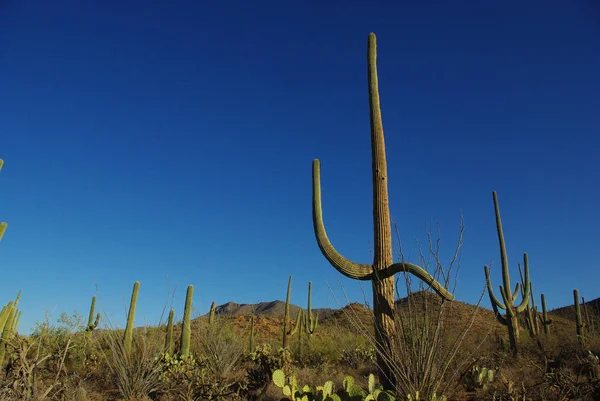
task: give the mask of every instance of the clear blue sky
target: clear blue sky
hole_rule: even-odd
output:
[[[381,99],[387,146],[392,216],[398,221],[406,252],[415,248],[415,236],[423,242],[426,223],[440,221],[445,259],[455,246],[461,210],[465,219],[464,251],[456,296],[461,300],[475,303],[484,285],[483,265],[493,260],[493,286],[501,284],[491,191],[498,191],[514,283],[523,252],[529,252],[534,291],[546,293],[550,308],[571,303],[575,286],[588,300],[600,296],[597,253],[600,236],[600,156],[600,7],[595,0],[504,2],[461,1],[437,2],[279,1],[102,1],[0,1],[0,155],[6,162],[1,174],[0,219],[10,224],[0,246],[2,305],[23,289],[21,330],[26,332],[50,310],[54,320],[62,311],[87,313],[92,295],[99,295],[99,305],[121,327],[134,280],[141,281],[136,323],[156,323],[173,287],[177,287],[173,306],[181,317],[186,285],[195,284],[195,306],[204,314],[212,301],[247,303],[284,299],[288,275],[294,276],[292,302],[304,306],[308,280],[313,280],[314,307],[336,306],[324,281],[339,290],[339,279],[354,302],[364,299],[358,282],[343,278],[325,261],[315,242],[311,220],[311,161],[321,159],[324,215],[330,239],[345,257],[368,263],[372,228],[371,164],[365,47],[369,31],[377,33]],[[370,303],[370,286],[362,283]]]

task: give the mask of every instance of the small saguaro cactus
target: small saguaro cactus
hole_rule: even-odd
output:
[[[574,302],[576,317],[576,329],[577,337],[579,342],[582,343],[584,342],[584,332],[583,334],[584,325],[581,314],[581,310],[580,306],[578,290],[574,288],[573,292],[574,298]]]
[[[216,303],[217,302],[213,301],[210,308],[209,315],[209,325],[211,325],[214,323],[216,307]]]
[[[553,320],[548,318],[547,310],[546,305],[545,296],[542,292],[541,297],[542,309],[542,313],[541,320],[544,328],[544,332],[546,336],[550,334],[550,329],[549,327],[551,323],[552,325]]]
[[[312,282],[309,281],[308,292],[308,307],[305,319],[304,318],[305,326],[305,330],[309,336],[309,339],[315,332],[317,328],[318,324],[318,313],[313,315],[311,306],[311,302]]]
[[[510,277],[508,267],[509,266],[504,238],[497,195],[493,190],[493,199],[496,219],[496,223],[501,256],[502,273],[503,283],[500,287],[500,293],[504,302],[499,301],[495,296],[493,292],[488,265],[484,266],[487,288],[491,303],[497,319],[502,324],[507,326],[509,337],[510,346],[513,353],[516,356],[518,352],[519,334],[519,326],[517,313],[523,312],[527,306],[529,302],[531,286],[530,287],[528,256],[526,252],[524,255],[524,290],[522,302],[516,307],[514,303],[519,295],[521,283],[516,284],[515,290],[511,294],[511,288]],[[499,309],[507,311],[504,317],[500,314]]]
[[[389,353],[393,348],[393,341],[398,336],[393,314],[395,293],[394,274],[401,272],[411,273],[425,282],[442,297],[448,300],[453,300],[453,296],[447,289],[448,282],[441,284],[423,268],[407,262],[393,263],[391,222],[388,195],[388,181],[386,153],[378,87],[376,37],[374,33],[369,33],[367,54],[371,136],[374,235],[373,252],[374,258],[372,264],[359,264],[344,257],[334,247],[327,236],[322,215],[320,175],[320,161],[314,158],[312,166],[312,217],[315,236],[320,250],[328,262],[342,274],[352,279],[372,281],[374,322],[380,380],[386,388],[394,388],[393,368],[390,362]]]
[[[173,351],[174,345],[173,335],[173,331],[174,315],[175,312],[172,308],[169,313],[167,325],[166,335],[165,342],[165,349],[167,354],[171,355]]]
[[[96,300],[96,296],[93,296],[92,298],[86,331],[86,337],[91,339],[93,330],[95,330],[98,326],[101,316],[100,312],[99,314],[98,312],[96,316],[94,321],[94,316]]]
[[[180,352],[181,356],[188,356],[190,351],[191,327],[191,317],[193,301],[193,295],[194,289],[193,285],[189,285],[187,291],[182,325],[181,344],[181,348]]]
[[[134,284],[131,298],[126,327],[124,335],[124,345],[125,351],[128,355],[131,351],[132,344],[133,338],[133,331],[135,314],[140,283],[138,280]]]
[[[255,316],[253,315],[252,314],[251,319],[250,335],[249,342],[249,352],[252,353],[255,351]]]
[[[289,335],[288,328],[290,312],[290,297],[292,280],[292,276],[289,276],[285,306],[284,312],[283,331],[283,337],[282,344],[284,349],[288,348],[289,342]]]

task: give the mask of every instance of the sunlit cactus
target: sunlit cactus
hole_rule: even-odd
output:
[[[507,255],[497,195],[494,190],[493,197],[497,229],[501,258],[503,285],[500,286],[500,292],[503,302],[502,302],[494,295],[488,265],[484,266],[487,289],[494,313],[498,321],[502,324],[507,326],[509,337],[510,346],[514,355],[517,355],[520,336],[518,318],[517,314],[523,312],[526,308],[529,302],[531,288],[530,283],[528,257],[527,253],[524,254],[524,290],[521,303],[517,306],[513,305],[519,296],[521,284],[517,283],[513,292],[511,294],[511,287]],[[506,311],[505,316],[501,315],[499,308]]]
[[[184,312],[183,320],[182,324],[181,345],[180,352],[181,356],[188,356],[190,351],[191,327],[191,317],[193,302],[193,295],[194,289],[193,285],[189,285],[187,291]]]
[[[124,346],[125,352],[129,355],[131,351],[133,339],[133,331],[135,314],[140,284],[137,280],[134,284],[132,293],[128,315],[126,327],[124,334]]]
[[[92,299],[86,330],[86,334],[88,338],[92,338],[92,333],[98,326],[101,317],[101,313],[97,313],[94,321],[94,316],[96,300],[96,296],[93,296]]]
[[[424,282],[445,299],[452,300],[453,296],[447,289],[448,282],[441,284],[422,267],[402,261],[394,264],[392,250],[392,237],[388,195],[388,180],[386,154],[378,85],[376,37],[374,33],[369,33],[367,58],[368,70],[368,80],[371,133],[373,200],[374,240],[373,244],[374,256],[372,264],[362,264],[354,262],[342,256],[329,240],[324,225],[322,213],[320,176],[321,171],[319,159],[314,159],[312,164],[313,190],[312,202],[313,224],[316,239],[320,250],[329,263],[345,276],[359,280],[367,280],[372,282],[375,332],[380,380],[386,388],[394,388],[394,373],[389,356],[397,331],[393,316],[395,292],[394,274],[401,272],[413,274]]]

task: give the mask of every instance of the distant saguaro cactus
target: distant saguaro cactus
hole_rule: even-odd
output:
[[[174,310],[172,309],[171,309],[168,316],[167,328],[165,341],[165,345],[166,353],[170,355],[173,353],[174,344],[173,337]]]
[[[284,312],[283,331],[283,335],[282,346],[285,350],[289,345],[289,337],[288,339],[289,334],[288,329],[290,310],[290,296],[291,292],[292,276],[289,276],[285,306]]]
[[[124,348],[126,353],[130,354],[132,346],[134,321],[140,282],[136,281],[134,284],[131,298],[126,327],[124,335]]]
[[[191,328],[191,316],[193,301],[193,295],[194,289],[193,285],[189,285],[187,291],[182,325],[181,344],[181,349],[180,353],[183,357],[189,355],[190,350]]]
[[[390,361],[390,355],[397,333],[393,317],[394,305],[394,275],[399,272],[411,273],[425,282],[442,297],[452,301],[453,296],[446,287],[438,282],[424,269],[416,265],[404,262],[394,263],[392,251],[392,238],[388,196],[388,180],[386,154],[378,85],[376,43],[376,35],[370,32],[368,40],[367,60],[371,131],[373,198],[374,245],[374,259],[372,264],[358,264],[344,257],[335,249],[328,238],[323,221],[321,200],[320,163],[318,159],[314,159],[312,164],[313,190],[312,202],[313,226],[318,245],[322,253],[329,263],[345,276],[359,280],[368,280],[372,282],[374,315],[375,339],[377,350],[380,382],[387,388],[394,388],[394,377],[392,365],[394,361]]]
[[[544,327],[544,332],[546,336],[549,335],[550,332],[549,327],[551,323],[552,325],[553,320],[548,318],[546,304],[545,300],[545,296],[542,292],[541,296],[542,310],[542,315],[541,320]]]
[[[308,292],[308,307],[306,315],[304,321],[305,325],[304,326],[306,331],[310,338],[316,331],[318,324],[318,313],[313,314],[311,304],[312,282],[309,281]]]
[[[584,325],[582,317],[581,312],[579,297],[578,290],[574,288],[573,292],[574,298],[574,302],[576,318],[576,330],[578,341],[583,344],[584,342],[584,334],[583,330],[585,325]]]
[[[524,283],[525,289],[522,297],[522,301],[518,306],[514,306],[520,291],[520,283],[517,283],[514,292],[511,294],[511,287],[507,255],[503,232],[502,223],[500,215],[497,193],[493,190],[493,199],[496,219],[496,223],[501,256],[503,286],[500,286],[500,290],[501,296],[504,302],[499,301],[495,296],[493,292],[488,265],[484,266],[487,287],[490,300],[497,319],[502,324],[507,326],[511,350],[516,357],[517,354],[520,335],[519,330],[519,326],[517,313],[523,312],[526,308],[529,302],[531,288],[530,283],[528,257],[527,253],[524,254]],[[503,316],[500,314],[499,309],[505,310],[507,315]]]
[[[94,316],[96,300],[96,296],[93,296],[90,308],[87,327],[86,328],[86,335],[87,339],[92,337],[92,333],[97,327],[99,323],[102,314],[98,313],[95,317],[95,322],[94,320]]]
[[[209,315],[209,325],[211,325],[214,323],[216,307],[216,303],[217,302],[213,301],[210,308]]]

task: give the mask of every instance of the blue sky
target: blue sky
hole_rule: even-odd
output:
[[[186,285],[195,284],[195,307],[204,314],[212,301],[250,303],[284,298],[288,275],[294,276],[292,302],[304,306],[308,280],[313,280],[313,306],[336,306],[326,281],[340,294],[340,282],[353,302],[364,299],[358,282],[343,278],[324,260],[315,242],[311,220],[311,161],[321,159],[324,218],[332,242],[345,257],[368,263],[372,228],[371,164],[366,69],[367,33],[377,33],[380,89],[387,148],[392,217],[398,222],[405,251],[414,255],[415,238],[423,241],[427,222],[440,222],[445,260],[454,249],[462,210],[466,229],[456,297],[475,303],[484,285],[483,265],[493,260],[493,286],[500,285],[499,256],[491,193],[498,191],[514,283],[523,252],[529,253],[534,292],[546,294],[549,308],[572,303],[573,287],[589,300],[599,296],[596,251],[600,242],[600,163],[598,155],[600,124],[600,6],[595,1],[455,2],[264,1],[174,2],[111,1],[95,2],[0,1],[0,155],[5,161],[1,179],[0,219],[10,224],[0,246],[2,304],[23,290],[21,331],[26,332],[49,311],[53,320],[63,311],[87,313],[92,295],[99,295],[98,305],[121,327],[134,280],[141,281],[136,323],[156,323],[175,286],[174,308],[181,317]],[[371,285],[362,285],[370,301]]]

